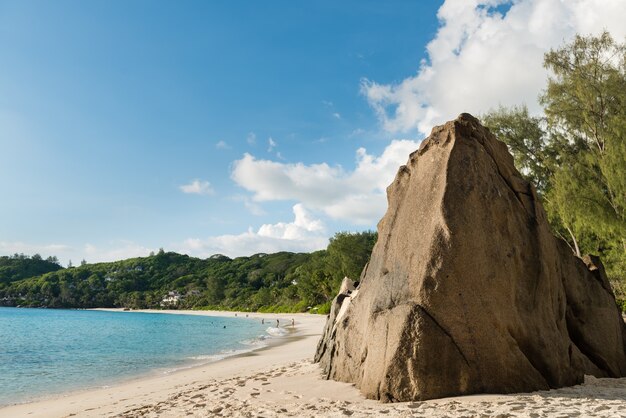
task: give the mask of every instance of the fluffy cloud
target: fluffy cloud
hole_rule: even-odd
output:
[[[215,254],[224,254],[231,257],[261,253],[270,253],[280,251],[309,252],[325,248],[328,243],[327,234],[323,223],[319,220],[312,218],[301,203],[293,206],[294,220],[287,223],[281,222],[274,224],[264,224],[256,232],[250,227],[247,232],[234,235],[224,235],[200,239],[195,238],[186,240],[178,251],[195,256],[206,257]]]
[[[365,79],[361,82],[361,90],[378,115],[385,129],[391,132],[406,132],[416,128],[423,133],[428,133],[432,127],[463,112],[480,113],[501,105],[507,106],[525,103],[532,112],[539,112],[537,97],[546,84],[546,71],[542,66],[544,53],[550,49],[558,47],[578,33],[595,34],[607,29],[620,41],[626,36],[626,2],[622,0],[522,0],[518,1],[496,0],[446,0],[437,13],[441,24],[435,37],[427,46],[428,61],[423,61],[416,75],[407,78],[397,84],[381,84]],[[505,14],[498,11],[510,7]]]
[[[194,179],[191,183],[184,185],[179,186],[179,188],[183,193],[190,194],[206,195],[210,195],[214,194],[214,190],[208,181],[203,181],[198,179]]]
[[[306,165],[302,163],[289,164],[266,160],[260,160],[247,153],[233,164],[232,178],[238,185],[253,193],[254,201],[294,200],[303,203],[306,207],[322,211],[331,218],[346,220],[354,224],[372,225],[382,216],[386,207],[385,188],[391,183],[399,166],[407,162],[409,153],[418,148],[418,142],[409,140],[394,140],[388,145],[380,156],[372,156],[363,148],[358,149],[356,154],[357,162],[355,170],[350,172],[339,166],[330,167],[327,163]]]

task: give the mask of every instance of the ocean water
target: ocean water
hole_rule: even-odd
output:
[[[267,326],[253,319],[122,312],[5,308],[0,307],[0,405],[14,404],[78,389],[101,387],[139,376],[171,372],[178,369],[212,361],[240,352],[249,351],[259,346],[265,337]]]

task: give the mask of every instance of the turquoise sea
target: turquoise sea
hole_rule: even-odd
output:
[[[249,351],[262,344],[267,326],[253,319],[124,312],[5,308],[0,307],[0,405],[13,404],[78,389],[101,387],[138,376],[170,372],[178,369],[212,361],[240,352]]]

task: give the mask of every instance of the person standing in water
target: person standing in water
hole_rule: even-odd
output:
[[[278,328],[279,326],[279,319],[276,320],[277,324],[276,324]]]
[[[292,328],[295,327],[295,320],[292,318],[291,322]]]

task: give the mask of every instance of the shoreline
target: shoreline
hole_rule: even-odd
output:
[[[8,416],[13,417],[25,416],[32,417],[71,416],[89,416],[116,415],[122,412],[122,408],[128,399],[119,399],[114,408],[106,408],[111,400],[115,400],[116,396],[114,392],[125,393],[129,390],[135,395],[145,395],[142,390],[155,386],[166,393],[182,384],[193,382],[202,375],[210,375],[221,376],[225,373],[230,373],[240,368],[236,363],[241,359],[247,359],[244,363],[255,367],[258,362],[250,360],[262,356],[272,359],[283,352],[273,353],[276,349],[300,340],[314,337],[318,339],[327,316],[304,313],[283,314],[228,311],[180,310],[154,310],[150,309],[125,311],[121,308],[96,308],[87,310],[130,313],[148,313],[218,317],[225,317],[254,320],[263,318],[269,321],[280,319],[281,327],[289,332],[281,336],[272,335],[259,346],[241,353],[227,354],[222,358],[165,371],[154,370],[145,374],[123,378],[113,383],[101,386],[74,390],[62,393],[46,395],[15,404],[0,406],[0,417]],[[290,326],[292,317],[295,321],[295,327]],[[267,322],[268,327],[276,327],[272,322]],[[301,346],[294,352],[299,354]],[[80,411],[81,406],[88,407]],[[170,384],[176,382],[176,387]],[[312,359],[313,352],[309,355]],[[319,333],[315,333],[319,327]]]
[[[344,416],[360,417],[377,416],[400,417],[418,416],[429,417],[456,417],[479,416],[486,417],[626,416],[626,379],[598,379],[588,376],[582,385],[546,391],[505,395],[484,394],[424,401],[385,404],[364,398],[352,384],[322,379],[319,366],[311,362],[327,316],[310,314],[269,314],[247,313],[249,319],[296,319],[295,331],[284,337],[272,338],[267,346],[212,362],[175,371],[165,375],[142,377],[108,387],[82,390],[43,400],[0,408],[0,417],[177,417],[236,416],[240,417],[325,416],[337,417]],[[222,311],[182,311],[140,310],[135,312],[233,317],[236,312]]]
[[[213,364],[230,358],[234,358],[265,349],[272,346],[287,343],[297,330],[290,326],[280,327],[288,331],[283,335],[274,335],[263,331],[266,338],[258,340],[256,344],[251,344],[249,348],[230,352],[218,352],[200,356],[207,358],[190,360],[185,363],[177,365],[163,366],[157,368],[141,371],[136,374],[115,376],[101,379],[100,381],[81,387],[74,387],[48,393],[39,393],[33,394],[27,398],[20,399],[8,404],[0,403],[0,412],[6,408],[53,400],[73,395],[82,394],[105,388],[111,388],[132,382],[162,376],[166,376]],[[276,327],[271,321],[279,318],[283,324],[291,323],[291,319],[287,320],[278,314],[253,314],[236,311],[223,311],[165,310],[149,309],[128,311],[121,308],[91,308],[87,309],[61,309],[73,311],[90,311],[157,314],[217,317],[253,320],[263,317],[269,321],[265,323],[269,327]],[[32,308],[16,308],[20,309],[34,309]]]

